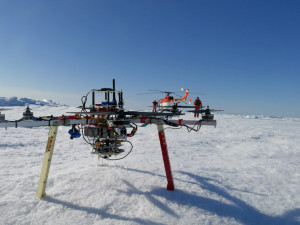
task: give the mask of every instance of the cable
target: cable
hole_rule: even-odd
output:
[[[201,126],[201,120],[197,121],[197,123],[192,127],[189,126],[184,124],[179,127],[181,125],[174,123],[173,123],[167,120],[163,120],[163,122],[167,125],[171,126],[172,127],[177,127],[175,128],[165,128],[168,129],[179,129],[183,126],[185,126],[187,128],[188,132],[194,131],[197,132],[200,130]]]
[[[112,161],[120,160],[125,158],[131,153],[133,148],[133,144],[129,141],[125,140],[127,141],[121,141],[124,142],[128,142],[131,146],[131,148],[129,152],[124,156],[120,158],[114,159],[112,159],[108,157],[101,156],[101,153],[98,153],[98,156],[104,159]]]
[[[133,137],[137,131],[138,127],[135,123],[131,123],[134,125],[131,125],[132,129],[131,133],[128,135],[126,136],[129,137]]]
[[[201,126],[201,120],[200,120],[192,127],[186,125],[182,125],[185,126],[187,128],[188,132],[194,131],[197,132],[200,130]],[[195,128],[196,126],[196,130]]]
[[[163,120],[162,118],[162,121],[167,125],[174,127],[179,127],[179,124],[173,123],[167,120]]]
[[[82,112],[86,112],[86,107],[85,107],[87,100],[87,98],[91,91],[89,91],[84,97],[83,95],[81,99],[82,105]]]

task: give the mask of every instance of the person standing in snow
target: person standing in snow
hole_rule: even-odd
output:
[[[158,104],[159,103],[155,100],[151,103],[153,103],[153,108],[152,112],[156,112],[156,108]]]
[[[202,109],[202,103],[200,99],[198,98],[200,97],[197,97],[193,104],[195,105],[195,110],[199,110]],[[193,116],[198,118],[199,117],[199,113],[194,112],[196,113],[193,114],[195,115]]]

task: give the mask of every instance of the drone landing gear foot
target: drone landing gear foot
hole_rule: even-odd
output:
[[[48,136],[48,140],[44,157],[41,174],[37,192],[37,197],[40,198],[46,197],[46,191],[45,193],[47,182],[48,176],[50,168],[51,162],[52,157],[55,143],[56,138],[58,129],[58,126],[51,126],[50,129]]]
[[[159,137],[161,146],[163,160],[164,162],[165,170],[168,184],[167,185],[167,190],[172,191],[174,191],[175,188],[174,187],[173,177],[172,175],[171,166],[168,154],[166,139],[164,129],[162,124],[157,124],[158,132]]]
[[[100,167],[108,166],[108,164],[104,164],[104,159],[103,161],[104,157],[100,156],[100,154],[98,154],[98,164],[96,164]]]

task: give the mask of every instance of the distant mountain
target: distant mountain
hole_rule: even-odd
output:
[[[67,106],[64,104],[58,103],[51,100],[44,99],[42,100],[36,100],[27,98],[17,97],[0,97],[0,106],[24,106],[27,104],[32,105],[49,106],[56,106],[54,107],[61,106]]]

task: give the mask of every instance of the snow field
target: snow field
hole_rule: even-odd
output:
[[[176,191],[166,191],[167,184],[156,126],[152,125],[139,129],[134,137],[129,139],[134,145],[133,152],[126,158],[120,161],[104,161],[104,165],[98,166],[98,156],[90,154],[91,149],[82,138],[70,140],[67,132],[70,127],[59,127],[46,190],[47,196],[44,200],[39,200],[36,195],[49,128],[13,128],[0,130],[0,224],[300,224],[300,119],[286,118],[253,118],[222,114],[215,116],[218,122],[217,128],[203,126],[198,133],[190,132],[185,129],[165,129]],[[49,107],[31,106],[35,116],[48,115],[60,115],[76,109],[67,107]],[[6,111],[6,119],[19,119],[25,107],[14,107],[12,111]],[[192,115],[186,115],[183,119],[192,119]]]

